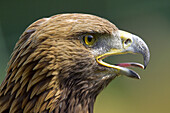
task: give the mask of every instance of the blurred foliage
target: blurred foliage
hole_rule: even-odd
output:
[[[151,52],[151,60],[146,70],[144,71],[139,69],[136,71],[140,73],[142,79],[140,80],[129,79],[129,78],[123,76],[119,77],[112,81],[109,85],[98,97],[95,106],[95,113],[162,113],[169,113],[170,111],[169,104],[170,106],[170,74],[169,70],[170,56],[170,44],[169,46],[170,39],[169,35],[170,29],[170,0],[102,0],[86,0],[82,1],[78,0],[48,0],[26,0],[28,1],[20,0],[0,0],[0,73],[0,81],[1,83],[5,76],[5,71],[7,67],[7,63],[9,59],[15,44],[22,33],[26,27],[36,20],[43,17],[48,17],[56,14],[72,12],[77,12],[94,14],[105,18],[116,24],[119,28],[136,34],[141,37],[145,40],[149,47]],[[115,62],[107,58],[108,62]],[[127,60],[132,56],[127,56],[126,58]],[[116,60],[121,61],[121,59],[116,58]]]

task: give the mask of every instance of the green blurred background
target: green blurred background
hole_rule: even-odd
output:
[[[99,95],[95,104],[95,113],[170,113],[170,70],[169,66],[170,60],[170,34],[170,0],[103,0],[83,0],[85,1],[77,0],[24,0],[0,0],[0,83],[4,79],[5,73],[7,67],[7,63],[9,59],[15,45],[19,37],[26,27],[38,19],[44,17],[48,17],[60,13],[77,12],[94,14],[105,18],[116,24],[118,28],[134,33],[141,37],[148,45],[150,49],[151,55],[151,59],[149,65],[145,71],[138,69],[137,68],[137,72],[141,75],[142,80],[136,80],[132,79],[122,76],[117,78],[111,82],[107,88]],[[121,60],[127,59],[131,60],[134,58],[128,55]],[[141,61],[142,57],[137,60]],[[113,61],[108,60],[109,62],[113,62]]]

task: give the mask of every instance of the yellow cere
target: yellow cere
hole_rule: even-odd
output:
[[[123,47],[126,48],[130,46],[132,44],[130,43],[126,43],[128,42],[132,42],[132,34],[125,31],[119,30],[119,34],[121,39],[122,39],[123,43]]]
[[[130,40],[132,38],[132,34],[122,30],[119,30],[120,38],[125,40],[129,38]]]

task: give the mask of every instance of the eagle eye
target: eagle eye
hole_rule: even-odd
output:
[[[84,37],[83,35],[83,40],[85,44],[89,46],[93,46],[96,40],[96,39],[97,38],[92,35],[85,35]]]

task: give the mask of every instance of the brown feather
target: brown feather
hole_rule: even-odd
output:
[[[0,112],[22,112],[26,113],[31,112],[37,113],[39,112],[74,113],[93,113],[93,105],[98,94],[106,85],[102,83],[98,84],[96,76],[88,76],[94,74],[94,70],[99,70],[99,66],[96,62],[93,55],[91,53],[90,49],[84,46],[79,39],[79,36],[85,33],[91,34],[89,33],[104,35],[112,35],[113,32],[116,32],[117,28],[113,24],[106,20],[96,16],[84,14],[61,14],[48,18],[44,18],[37,21],[30,25],[21,36],[14,49],[11,59],[10,59],[6,77],[0,87]]]

